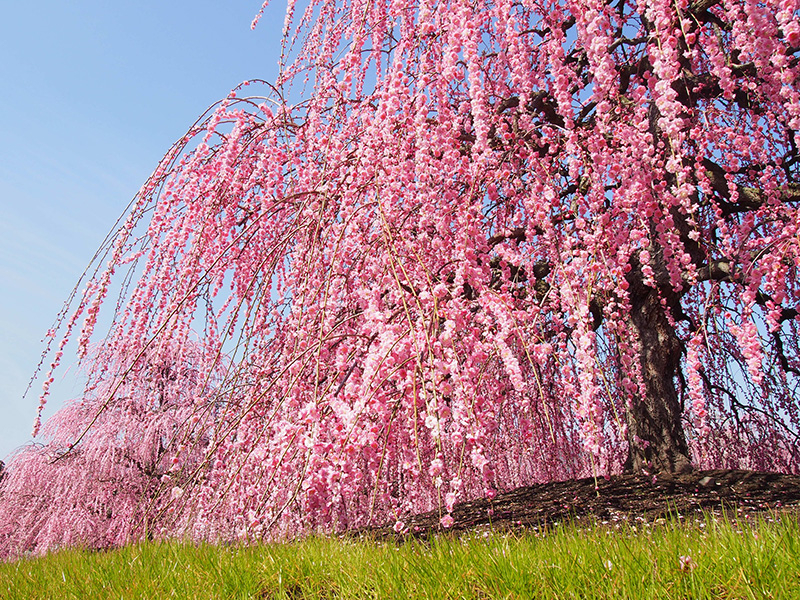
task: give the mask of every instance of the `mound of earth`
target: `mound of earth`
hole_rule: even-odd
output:
[[[800,510],[800,476],[795,475],[737,470],[707,470],[681,474],[661,474],[655,477],[628,474],[596,479],[590,478],[533,485],[497,495],[493,500],[483,499],[457,504],[452,513],[454,522],[449,531],[460,531],[484,528],[505,529],[537,528],[570,520],[592,519],[599,522],[634,521],[655,521],[662,518],[681,519],[709,512],[732,517],[748,519],[758,514]],[[431,532],[443,530],[440,521],[441,513],[434,511],[413,516],[405,521],[406,530],[402,535],[424,536]],[[391,525],[368,530],[370,537],[385,538],[398,536]]]

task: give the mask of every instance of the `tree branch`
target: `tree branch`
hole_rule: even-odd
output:
[[[767,200],[767,195],[760,188],[736,185],[736,189],[738,196],[738,201],[734,203],[729,202],[731,195],[725,171],[722,167],[705,157],[703,164],[706,170],[706,174],[714,191],[724,200],[721,205],[724,216],[756,210],[763,206]],[[784,203],[800,202],[800,184],[790,183],[780,191],[779,200]]]

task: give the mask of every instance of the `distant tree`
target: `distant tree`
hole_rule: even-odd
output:
[[[84,353],[117,270],[129,268],[106,343],[113,361],[165,342],[179,348],[195,333],[201,337],[207,372],[222,355],[231,361],[213,403],[226,408],[214,426],[202,473],[187,490],[186,524],[195,536],[265,536],[354,526],[389,519],[437,506],[447,513],[455,501],[531,482],[623,471],[655,473],[725,465],[797,472],[800,424],[798,319],[800,238],[797,132],[800,125],[800,29],[797,0],[512,2],[381,2],[314,0],[302,8],[290,2],[282,78],[261,97],[254,81],[236,90],[176,144],[138,195],[70,314],[63,313],[59,353],[85,313],[78,344]],[[307,82],[311,90],[299,104],[292,99]],[[114,373],[101,359],[92,368]]]
[[[116,376],[93,381],[93,387],[83,399],[68,403],[49,420],[42,431],[43,443],[25,446],[13,456],[0,484],[0,556],[16,556],[26,552],[37,554],[49,549],[79,544],[94,548],[104,548],[144,536],[157,537],[166,529],[175,531],[174,508],[180,504],[187,475],[200,464],[208,438],[205,434],[214,408],[202,402],[197,357],[185,352],[180,366],[172,360],[171,352],[162,350],[123,367],[136,375],[120,386]]]

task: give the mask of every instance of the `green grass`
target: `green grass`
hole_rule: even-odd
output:
[[[62,551],[40,558],[0,564],[0,598],[11,599],[255,598],[266,599],[337,598],[595,598],[599,599],[768,598],[785,599],[800,598],[800,526],[797,515],[762,520],[751,525],[706,519],[689,524],[674,523],[584,527],[574,523],[535,533],[473,533],[460,538],[445,536],[399,543],[317,537],[293,543],[248,547],[220,547],[173,543],[138,544],[110,552]]]

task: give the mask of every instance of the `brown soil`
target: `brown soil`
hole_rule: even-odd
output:
[[[623,475],[604,478],[563,481],[520,488],[498,496],[491,501],[483,499],[456,505],[452,514],[454,523],[450,530],[457,532],[482,528],[505,529],[538,528],[571,520],[590,520],[609,523],[623,520],[652,522],[662,518],[683,519],[705,513],[724,514],[735,519],[751,519],[757,515],[788,511],[800,513],[800,476],[737,470],[709,470],[677,475],[662,474],[654,478],[634,475]],[[422,536],[441,530],[439,511],[409,517],[405,535]],[[371,529],[368,534],[380,538],[399,537],[390,526]]]

